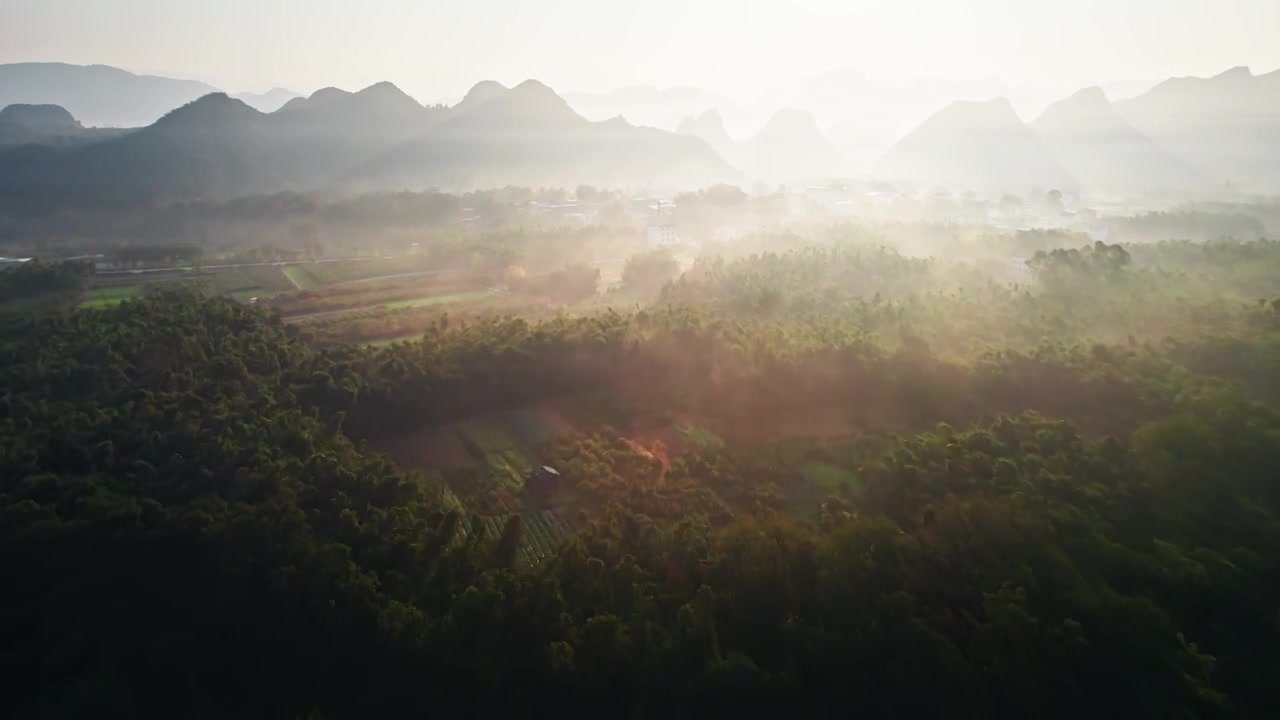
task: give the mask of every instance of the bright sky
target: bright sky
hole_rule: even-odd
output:
[[[924,76],[952,80],[994,78],[1017,84],[1082,85],[1125,80],[1154,80],[1173,75],[1211,75],[1235,65],[1251,65],[1257,73],[1280,68],[1280,0],[0,0],[0,62],[49,61],[104,64],[209,81],[228,91],[263,90],[278,84],[305,93],[327,85],[355,89],[388,79],[423,100],[454,99],[480,78],[512,83],[533,76],[560,90],[598,90],[634,84],[696,85],[750,99],[771,87],[788,88],[804,77],[837,68],[852,68],[885,80],[904,80]]]

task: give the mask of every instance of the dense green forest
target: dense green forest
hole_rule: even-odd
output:
[[[1280,483],[1280,243],[1169,243],[1039,247],[1011,270],[1007,246],[972,260],[915,257],[886,246],[853,242],[697,261],[647,306],[535,319],[510,316],[460,320],[442,313],[420,340],[383,347],[319,348],[272,312],[186,291],[162,289],[112,307],[38,315],[0,327],[0,620],[4,716],[376,717],[385,715],[690,717],[717,714],[957,718],[1094,717],[1274,718],[1280,706]],[[583,408],[574,429],[531,450],[560,470],[576,516],[573,536],[540,563],[521,560],[524,536],[543,532],[513,514],[496,538],[477,532],[479,510],[458,501],[439,474],[399,466],[370,448],[389,435],[534,403],[569,403]],[[707,432],[667,456],[638,445],[637,432],[694,418]],[[629,264],[627,282],[653,286],[677,272],[657,253]]]

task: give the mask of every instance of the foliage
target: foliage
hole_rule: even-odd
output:
[[[1273,475],[1280,462],[1280,326],[1276,282],[1270,244],[1239,243],[1200,249],[1173,243],[1139,249],[1105,245],[1036,256],[1034,283],[1008,286],[959,261],[916,259],[879,246],[846,245],[699,262],[651,308],[544,317],[435,318],[421,339],[384,348],[315,349],[269,312],[168,289],[110,308],[27,319],[0,329],[0,610],[5,716],[400,716],[418,714],[680,717],[718,713],[948,717],[1276,717],[1280,648],[1275,599],[1280,591],[1280,496]],[[567,484],[557,507],[480,516],[434,478],[407,472],[363,448],[367,440],[568,397],[581,398],[580,430],[519,449],[472,432],[480,449],[556,466]]]
[[[680,272],[679,263],[669,250],[659,249],[629,257],[623,269],[622,280],[624,287],[644,293],[656,293],[664,285],[678,276]]]
[[[54,294],[71,294],[82,292],[88,285],[94,274],[94,266],[90,263],[75,261],[67,261],[56,263],[49,263],[33,260],[0,270],[0,302],[41,295]]]

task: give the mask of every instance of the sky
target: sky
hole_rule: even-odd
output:
[[[1241,64],[1263,73],[1280,67],[1280,0],[447,0],[0,0],[0,62],[50,61],[112,65],[136,71],[203,80],[231,92],[283,86],[304,93],[329,85],[354,90],[387,79],[424,101],[453,101],[478,80],[493,79],[510,85],[533,76],[561,91],[597,91],[627,85],[694,85],[746,99],[793,86],[804,77],[836,69],[853,69],[880,80],[901,81],[924,77],[955,81],[995,79],[1011,84],[1064,86],[1213,74]]]

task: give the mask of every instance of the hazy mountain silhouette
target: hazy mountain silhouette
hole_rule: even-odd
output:
[[[1230,182],[1237,187],[1261,190],[1280,190],[1280,72],[1256,77],[1247,67],[1237,67],[1210,78],[1185,77],[1167,80],[1143,95],[1114,103],[1116,109],[1127,121],[1217,184]]]
[[[832,173],[840,163],[840,154],[820,131],[812,114],[802,110],[784,109],[777,112],[759,132],[743,144],[746,156],[745,169],[752,174],[767,181],[788,182],[817,179]]]
[[[498,98],[508,92],[509,88],[495,81],[487,80],[480,82],[473,86],[460,102],[451,109],[457,112],[468,110],[476,106]]]
[[[0,147],[9,147],[33,144],[60,147],[72,147],[120,136],[130,130],[98,128],[86,128],[62,107],[54,105],[11,105],[0,109]]]
[[[676,130],[680,133],[699,137],[735,167],[760,180],[781,183],[816,179],[832,173],[840,163],[839,153],[820,131],[812,115],[806,111],[784,109],[776,112],[760,131],[746,141],[736,142],[726,132],[721,115],[716,110],[709,110],[696,117],[686,118]]]
[[[92,201],[129,201],[234,195],[275,190],[281,185],[262,131],[266,116],[223,93],[208,95],[173,111],[151,125],[119,137],[72,150],[39,154],[28,151],[17,154],[23,167],[9,167],[13,153],[0,158],[0,191],[24,195]]]
[[[309,97],[290,100],[278,111],[267,116],[264,126],[270,140],[271,156],[291,188],[308,188],[327,182],[376,155],[420,133],[445,116],[443,108],[425,108],[390,82],[381,82],[355,93],[332,88],[321,89]]]
[[[173,109],[218,90],[201,82],[135,74],[116,68],[102,65],[80,66],[58,63],[21,63],[0,65],[0,108],[12,104],[59,105],[88,126],[135,127],[149,125]]]
[[[338,186],[356,190],[415,189],[433,186],[478,187],[512,184],[533,185],[701,184],[733,179],[737,175],[701,140],[655,129],[634,127],[620,118],[594,123],[577,114],[555,91],[532,79],[506,91],[495,83],[482,83],[441,122],[421,135],[399,145],[345,176]]]
[[[291,100],[302,97],[302,94],[283,88],[276,87],[264,93],[239,93],[232,96],[233,98],[241,101],[253,108],[265,113],[275,112]]]
[[[712,109],[703,112],[695,117],[691,116],[683,119],[677,129],[677,133],[696,136],[702,139],[716,152],[729,162],[736,164],[740,159],[736,157],[740,150],[737,143],[730,137],[725,128],[723,119],[719,111]]]
[[[1166,191],[1187,191],[1204,187],[1206,181],[1202,176],[1153,140],[1135,129],[1118,114],[1101,89],[1094,87],[1083,90],[1051,106],[1031,125],[1056,158],[1088,191],[1114,195],[1132,195]]]
[[[568,93],[563,97],[575,111],[590,119],[601,120],[623,115],[631,124],[653,127],[671,128],[683,118],[711,108],[724,112],[735,112],[740,110],[734,101],[720,94],[693,87],[660,88],[652,86],[635,86],[620,88],[604,93],[592,93],[578,92]]]
[[[914,181],[956,188],[1021,191],[1037,187],[1043,188],[1076,189],[1077,183],[1029,126],[1020,119],[1009,101],[1001,98],[983,102],[955,102],[935,114],[897,143],[876,163],[874,174],[882,179]]]
[[[634,127],[621,120],[593,123],[579,116],[552,90],[532,80],[508,91],[495,83],[480,85],[456,108],[424,107],[390,83],[380,83],[355,93],[330,88],[288,102],[279,110],[267,115],[221,93],[207,95],[124,137],[55,152],[8,151],[0,157],[0,191],[55,198],[65,194],[92,200],[159,200],[324,188],[407,189],[436,185],[467,186],[518,184],[700,184],[731,179],[737,175],[702,141],[661,131]],[[67,117],[58,121],[69,129]]]

